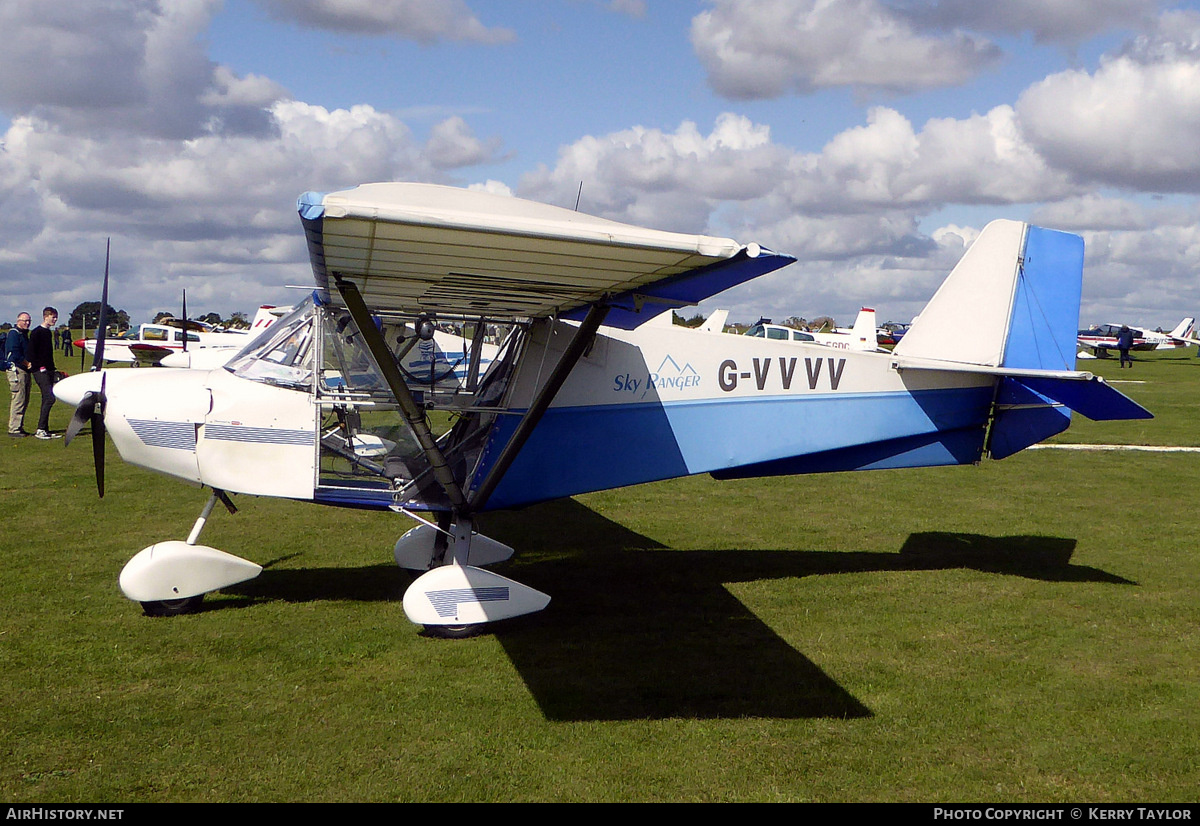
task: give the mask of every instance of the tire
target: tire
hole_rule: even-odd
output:
[[[446,639],[466,639],[480,634],[488,623],[477,623],[466,625],[423,625],[424,635],[435,638]]]
[[[141,602],[145,615],[153,617],[167,617],[196,612],[203,600],[204,594],[194,596],[178,599],[147,602]]]

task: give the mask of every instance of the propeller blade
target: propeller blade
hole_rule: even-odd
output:
[[[97,326],[97,341],[94,359],[91,370],[95,371],[103,368],[103,354],[107,328],[108,291],[109,283],[109,254],[111,238],[106,243],[106,258],[102,293],[102,297]]]
[[[188,318],[186,308],[186,288],[183,291],[182,305],[183,333],[182,351],[186,353],[187,349],[188,336],[187,332],[188,328]]]
[[[77,407],[65,432],[64,445],[69,445],[85,424],[90,422],[97,402],[97,394],[93,392],[87,392]]]
[[[92,419],[92,436],[93,456],[99,499],[104,497],[104,465],[105,443],[105,427],[102,413],[94,413]]]
[[[100,391],[93,400],[91,414],[93,458],[95,467],[98,494],[101,499],[104,495],[104,473],[105,433],[104,410],[106,403],[105,389],[106,381],[106,374],[102,372]]]

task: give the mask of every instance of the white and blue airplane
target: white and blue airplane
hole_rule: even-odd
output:
[[[204,594],[257,576],[257,563],[196,542],[214,505],[236,492],[407,514],[419,522],[395,543],[396,562],[419,573],[402,600],[408,619],[444,636],[472,633],[488,623],[541,610],[550,596],[486,569],[514,552],[474,529],[480,514],[598,490],[704,472],[718,479],[975,463],[985,457],[1002,459],[1068,428],[1072,409],[1094,419],[1144,418],[1151,414],[1097,377],[1073,369],[1083,261],[1082,238],[1008,220],[987,225],[892,353],[845,349],[657,324],[655,318],[792,263],[791,257],[730,239],[649,230],[511,197],[425,184],[383,183],[300,197],[299,208],[316,284],[312,294],[217,370],[96,371],[59,382],[55,395],[77,407],[69,437],[90,420],[100,492],[106,431],[125,460],[213,490],[188,539],[159,542],[135,555],[120,574],[121,590],[154,615],[193,609]],[[448,320],[471,329],[462,379],[443,383],[400,369],[411,351]],[[499,342],[484,365],[489,335]]]

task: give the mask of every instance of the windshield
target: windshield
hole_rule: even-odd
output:
[[[314,305],[310,297],[255,338],[227,364],[226,368],[241,378],[299,388],[311,388],[314,366]]]

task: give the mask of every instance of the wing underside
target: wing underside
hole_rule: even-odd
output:
[[[731,286],[787,264],[794,259],[729,239],[644,229],[510,197],[425,184],[393,183],[365,185],[331,194],[306,193],[298,202],[317,285],[329,291],[335,278],[353,282],[372,309],[452,315],[533,318],[566,315],[602,301],[633,313],[648,308],[627,324],[631,327],[670,307],[688,306]]]

